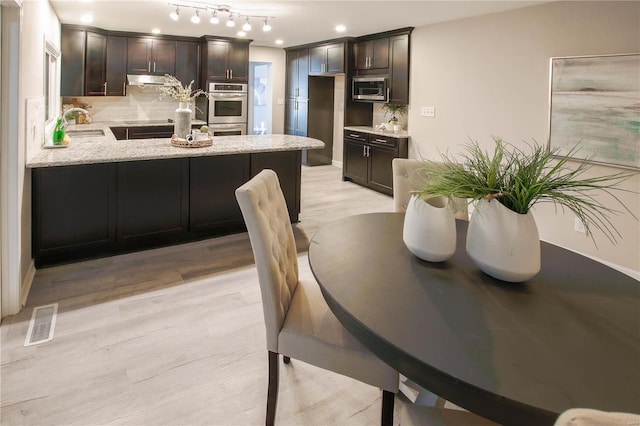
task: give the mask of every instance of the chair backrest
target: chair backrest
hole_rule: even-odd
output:
[[[562,413],[555,422],[553,426],[617,426],[640,425],[640,414],[636,414],[619,412],[607,412],[593,409],[577,408],[573,408]]]
[[[393,192],[395,212],[405,212],[411,197],[411,191],[416,189],[424,183],[428,182],[429,179],[424,169],[424,161],[415,159],[394,158],[392,161],[393,185]],[[456,212],[454,216],[458,219],[468,220],[468,213],[464,199],[454,199],[453,206]]]
[[[291,302],[292,296],[298,284],[298,270],[296,245],[285,200],[276,173],[272,170],[265,169],[249,181],[236,189],[235,194],[243,216],[249,235],[257,269],[262,298],[267,338],[267,350],[278,353],[278,335]]]

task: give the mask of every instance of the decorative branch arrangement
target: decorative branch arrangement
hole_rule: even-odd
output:
[[[200,89],[192,90],[193,80],[187,85],[184,85],[174,76],[167,74],[162,77],[166,85],[156,87],[161,94],[162,97],[168,96],[180,102],[190,102],[199,96],[203,95],[207,96],[206,92]]]

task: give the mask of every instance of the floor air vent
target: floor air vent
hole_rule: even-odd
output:
[[[47,305],[34,308],[26,337],[24,346],[29,346],[51,341],[53,338],[58,306],[56,302],[55,304]]]

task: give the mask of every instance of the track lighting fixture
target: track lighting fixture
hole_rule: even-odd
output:
[[[211,24],[219,24],[219,19],[217,16],[217,10],[213,10],[215,11],[212,11],[210,21]]]
[[[171,12],[170,17],[172,20],[177,21],[179,18],[179,7],[176,6],[176,8],[175,12]]]
[[[196,10],[194,15],[191,18],[191,22],[195,24],[199,24],[200,23],[199,10]]]
[[[247,16],[245,20],[245,22],[242,27],[243,31],[250,31],[252,27],[250,23],[249,22],[249,17]]]
[[[270,26],[267,19],[273,19],[273,16],[253,15],[241,10],[233,8],[227,5],[208,5],[202,1],[194,1],[184,0],[179,3],[168,3],[172,8],[175,7],[175,11],[172,11],[169,15],[172,20],[179,21],[180,8],[194,9],[195,13],[190,19],[192,23],[196,24],[200,23],[200,11],[212,13],[209,20],[210,24],[219,24],[223,13],[227,13],[226,22],[226,26],[231,28],[235,26],[235,18],[244,18],[244,23],[241,28],[245,33],[253,29],[250,20],[253,19],[258,20],[263,22],[262,29],[266,32],[271,30],[271,24]]]

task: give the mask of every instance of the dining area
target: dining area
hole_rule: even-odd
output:
[[[435,403],[417,407],[425,424],[444,425],[624,425],[640,424],[640,286],[637,280],[590,258],[544,241],[540,242],[540,268],[533,277],[522,282],[507,282],[482,271],[464,246],[471,226],[466,210],[455,219],[455,250],[444,262],[423,260],[411,252],[403,238],[409,184],[406,168],[412,160],[395,159],[394,164],[394,190],[395,212],[364,213],[345,217],[322,226],[309,241],[308,260],[314,280],[299,279],[295,243],[289,222],[281,217],[282,208],[277,175],[267,169],[235,191],[248,229],[262,293],[269,360],[266,425],[276,424],[279,370],[298,360],[357,379],[382,390],[380,424],[394,425],[394,399],[407,379],[424,392],[433,395]],[[443,407],[445,400],[462,411]]]

